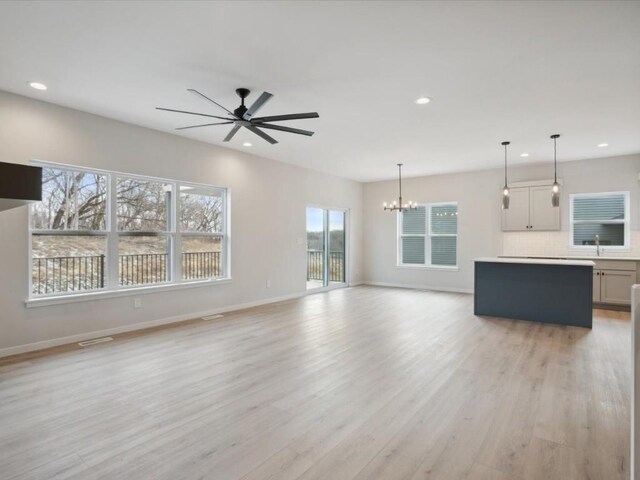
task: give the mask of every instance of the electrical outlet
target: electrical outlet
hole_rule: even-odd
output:
[[[135,298],[134,301],[134,308],[141,308],[142,305],[141,298]]]

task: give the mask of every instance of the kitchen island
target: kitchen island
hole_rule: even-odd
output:
[[[593,289],[593,272],[594,262],[585,260],[563,260],[519,258],[480,258],[475,261],[474,314],[590,328],[592,327]]]

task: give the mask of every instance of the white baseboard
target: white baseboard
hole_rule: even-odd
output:
[[[401,288],[421,290],[430,291],[435,291],[453,293],[458,293],[473,294],[473,289],[469,289],[446,287],[429,286],[419,285],[406,284],[394,283],[383,282],[369,281],[365,281],[361,284],[366,285],[385,287]]]
[[[307,292],[300,292],[292,294],[233,305],[221,307],[207,311],[195,312],[144,322],[137,323],[96,331],[89,332],[27,344],[0,349],[0,358],[59,346],[88,340],[105,336],[109,336],[168,324],[181,322],[206,316],[235,311],[258,306],[279,302],[299,298],[305,296]]]

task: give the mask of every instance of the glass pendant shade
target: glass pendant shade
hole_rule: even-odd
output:
[[[555,207],[559,207],[560,201],[560,187],[559,182],[555,181],[552,186],[552,206]]]
[[[507,185],[505,185],[503,189],[502,206],[503,209],[509,209],[510,197],[510,191]]]
[[[551,199],[553,207],[559,207],[560,203],[560,185],[557,180],[557,154],[556,141],[558,137],[559,139],[560,134],[554,134],[549,137],[554,140],[554,182],[552,185],[552,192]]]
[[[504,210],[509,209],[510,197],[510,191],[508,186],[507,177],[507,147],[511,142],[506,141],[501,143],[504,148],[504,153],[505,157],[504,164],[505,165],[504,169],[505,183],[503,188],[502,207]]]

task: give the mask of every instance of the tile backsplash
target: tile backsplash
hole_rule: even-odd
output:
[[[569,231],[554,231],[552,232],[502,232],[502,255],[525,256],[574,256],[578,255],[583,256],[596,256],[595,247],[587,250],[570,248],[569,243]],[[640,231],[631,231],[631,250],[622,252],[603,247],[601,255],[611,257],[640,257]]]

